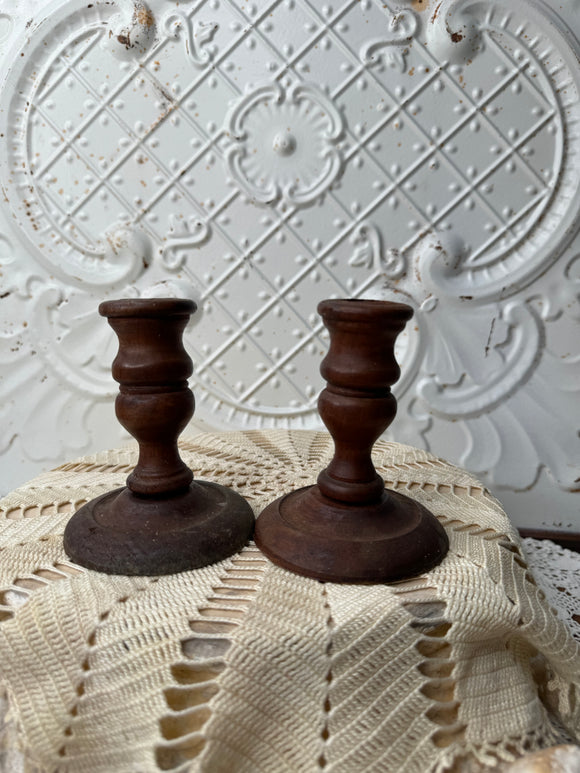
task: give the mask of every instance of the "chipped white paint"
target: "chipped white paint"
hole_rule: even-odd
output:
[[[578,45],[569,28],[578,25],[578,4],[522,0],[360,0],[321,5],[310,0],[221,0],[184,4],[172,0],[28,3],[6,0],[0,14],[0,176],[5,202],[0,214],[0,447],[3,490],[80,452],[118,444],[120,432],[111,405],[116,388],[110,377],[115,338],[95,310],[103,297],[178,294],[198,299],[201,309],[185,336],[195,363],[196,424],[218,428],[318,427],[316,404],[326,338],[315,305],[326,296],[363,296],[405,300],[417,313],[397,346],[402,369],[394,437],[432,450],[469,468],[491,485],[519,525],[580,530],[578,506],[580,391],[580,239],[578,232],[580,127]]]

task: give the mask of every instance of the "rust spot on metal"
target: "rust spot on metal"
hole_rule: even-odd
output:
[[[171,106],[174,102],[174,98],[164,87],[159,84],[154,84],[154,88],[156,88],[163,99]]]
[[[141,25],[146,27],[150,27],[154,26],[155,22],[154,17],[151,11],[147,8],[143,6],[138,6],[135,10],[134,18],[137,23]]]

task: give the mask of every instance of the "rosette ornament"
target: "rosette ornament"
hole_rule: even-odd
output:
[[[297,83],[287,89],[277,83],[260,86],[246,94],[231,110],[225,125],[225,131],[231,143],[226,153],[226,164],[233,181],[257,204],[270,204],[280,199],[293,206],[305,205],[314,201],[324,193],[336,179],[342,167],[342,159],[336,144],[344,131],[344,121],[339,111],[323,93],[308,84]]]

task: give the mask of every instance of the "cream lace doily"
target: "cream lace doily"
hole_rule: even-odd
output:
[[[3,769],[79,773],[155,773],[165,771],[276,773],[441,772],[514,760],[525,753],[577,738],[580,728],[580,646],[534,580],[515,531],[496,500],[470,475],[420,450],[381,441],[373,451],[376,467],[390,486],[417,499],[436,514],[448,531],[451,548],[442,564],[427,574],[394,585],[336,585],[299,577],[270,564],[252,544],[230,559],[203,569],[160,578],[113,577],[75,567],[62,551],[62,532],[71,512],[90,498],[121,485],[136,460],[136,449],[111,451],[71,463],[41,477],[0,501],[0,684],[4,684]],[[183,457],[198,478],[222,482],[246,496],[257,512],[279,494],[312,482],[331,457],[331,442],[327,434],[306,432],[251,432],[200,436],[181,444]]]
[[[526,557],[531,570],[540,586],[544,591],[549,602],[557,611],[560,618],[565,621],[575,639],[580,643],[580,554],[566,549],[548,540],[523,539],[523,544]]]

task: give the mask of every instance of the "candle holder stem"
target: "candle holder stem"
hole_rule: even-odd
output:
[[[256,544],[274,562],[299,574],[334,582],[387,582],[422,573],[440,562],[448,551],[448,540],[444,530],[433,514],[416,501],[397,492],[386,489],[372,462],[372,446],[396,416],[396,401],[389,388],[399,377],[400,371],[394,356],[395,339],[412,315],[412,309],[404,304],[362,300],[331,300],[320,303],[318,309],[330,334],[330,348],[321,365],[321,373],[328,383],[319,398],[319,413],[334,440],[335,452],[330,464],[319,474],[317,485],[291,492],[270,504],[257,519],[255,535]]]
[[[251,538],[254,522],[251,507],[240,495],[216,483],[193,480],[193,473],[181,459],[178,448],[178,437],[193,416],[195,401],[187,381],[192,372],[192,362],[183,346],[182,335],[190,316],[197,309],[192,301],[181,299],[129,299],[102,303],[98,311],[106,317],[119,338],[119,351],[113,363],[113,376],[121,385],[115,404],[117,419],[139,442],[139,461],[127,480],[127,486],[99,496],[80,508],[67,524],[64,535],[64,550],[73,561],[88,568],[111,574],[140,575],[162,575],[196,568],[216,562],[238,551]]]

